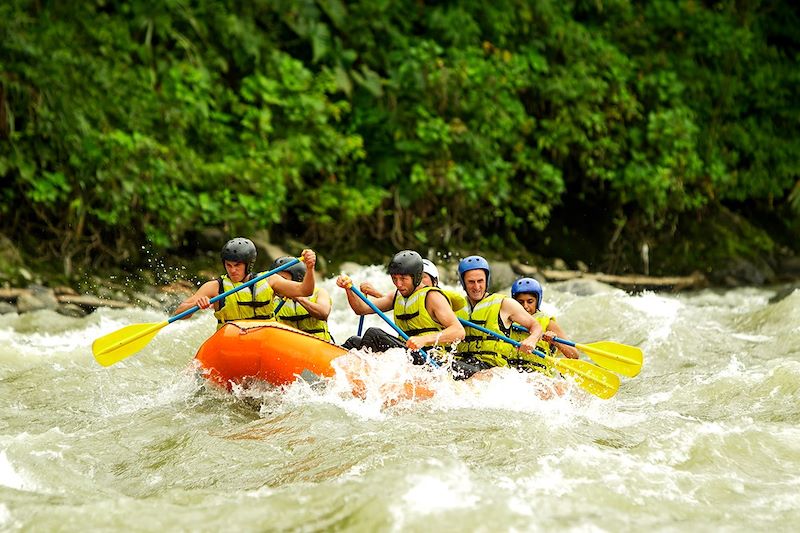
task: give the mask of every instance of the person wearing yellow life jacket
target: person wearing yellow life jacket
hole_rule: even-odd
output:
[[[543,290],[540,283],[532,278],[520,278],[513,283],[511,289],[511,295],[540,325],[544,332],[541,340],[537,345],[538,350],[555,357],[559,351],[568,358],[579,359],[579,354],[574,347],[554,342],[553,337],[568,338],[554,317],[543,312],[541,306],[543,299]],[[555,371],[548,362],[534,354],[514,361],[514,365],[523,370],[536,370],[552,376]],[[519,341],[528,336],[528,331],[522,327],[515,324],[509,337],[515,340]]]
[[[327,320],[331,310],[331,302],[329,294],[324,288],[316,286],[312,295],[308,297],[283,298],[278,300],[284,304],[276,303],[277,319],[280,322],[330,342],[334,342],[329,332]],[[302,264],[296,263],[291,267],[278,273],[283,278],[301,283],[305,275],[305,269]],[[275,269],[292,260],[292,257],[287,256],[276,259],[271,266],[270,270]]]
[[[443,293],[448,300],[453,311],[457,311],[466,305],[466,299],[461,295],[454,291],[439,287],[439,275],[438,268],[429,259],[422,259],[423,264],[422,285],[429,287],[436,287]],[[359,288],[366,295],[378,298],[384,295],[375,289],[373,285],[367,282],[363,282]]]
[[[429,260],[423,258],[423,284],[430,286],[439,288],[439,275],[438,268]],[[440,289],[445,295],[450,303],[452,309],[456,312],[466,306],[467,302],[465,298],[456,292],[448,289],[440,288]]]
[[[370,348],[374,351],[383,351],[395,347],[404,347],[412,351],[415,364],[423,364],[424,358],[416,351],[426,346],[446,346],[461,339],[464,334],[464,329],[458,321],[446,297],[438,288],[422,285],[423,267],[422,258],[416,251],[404,250],[394,255],[387,269],[396,288],[396,292],[370,298],[374,305],[383,312],[393,311],[396,325],[410,337],[404,342],[379,328],[368,328],[363,337],[354,336],[348,339],[342,346],[348,349]],[[357,315],[365,315],[373,313],[372,309],[350,290],[353,283],[348,275],[340,275],[337,279],[337,285],[345,290],[349,305]]]
[[[278,275],[273,275],[249,287],[238,291],[214,303],[214,314],[218,321],[217,329],[221,328],[226,322],[247,319],[274,320],[274,294],[289,297],[312,296],[315,287],[314,272],[316,261],[316,253],[309,249],[302,251],[302,258],[306,271],[301,282],[288,280]],[[226,273],[218,278],[204,283],[199,289],[176,308],[175,315],[195,306],[206,309],[211,306],[210,299],[238,286],[258,276],[253,270],[257,255],[257,251],[253,241],[239,237],[230,240],[222,247],[221,258]]]
[[[509,361],[518,358],[520,353],[531,354],[542,334],[542,329],[538,322],[529,315],[517,301],[498,293],[488,294],[491,278],[491,270],[489,264],[483,257],[475,255],[465,258],[459,263],[458,272],[462,286],[466,292],[468,305],[457,313],[458,317],[508,337],[514,322],[527,328],[530,333],[525,339],[521,340],[519,348],[469,326],[465,326],[466,335],[457,347],[456,361],[460,362],[460,373],[453,376],[457,379],[466,379],[476,372],[499,366],[509,366]]]

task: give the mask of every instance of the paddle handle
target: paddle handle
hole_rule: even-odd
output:
[[[359,322],[357,332],[357,336],[362,336],[363,327],[365,318],[364,315],[360,315]]]
[[[577,345],[575,342],[557,337],[554,337],[553,340],[555,342],[567,345],[573,347],[577,347]]]
[[[472,322],[459,318],[462,325],[473,328],[488,334],[500,340],[502,340],[516,347],[520,347],[521,343],[497,332],[488,329]],[[531,352],[545,359],[549,358],[546,354],[536,349]]]
[[[268,277],[284,270],[300,262],[300,258],[293,258],[292,260],[270,271],[266,272],[239,286],[231,289],[214,297],[209,300],[210,303],[214,303],[225,298],[230,295],[238,291],[251,286]],[[170,324],[176,321],[184,318],[201,309],[197,305],[183,312],[173,316],[167,320],[167,324]]]
[[[277,318],[278,313],[284,305],[286,303],[287,299],[285,298],[281,298],[279,303],[275,309],[274,312],[274,316],[276,316]]]
[[[371,301],[357,288],[351,284],[350,289],[390,326],[405,340],[409,340],[409,336],[401,329],[385,314]],[[439,365],[431,359],[426,350],[420,348],[419,351],[422,352],[425,357],[427,363],[431,364],[433,367],[438,368]]]
[[[559,343],[567,345],[573,347],[577,347],[577,344],[575,342],[557,337],[553,337],[553,341]],[[523,331],[528,332],[529,330],[523,326],[515,324],[511,328],[517,331]]]

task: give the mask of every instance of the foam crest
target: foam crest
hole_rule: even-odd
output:
[[[6,450],[0,450],[0,485],[4,486],[11,489],[30,492],[35,492],[39,489],[36,483],[22,472],[18,471],[14,466],[7,454]]]

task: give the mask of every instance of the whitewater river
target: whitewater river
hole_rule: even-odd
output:
[[[510,372],[471,387],[433,380],[437,395],[429,401],[405,401],[387,408],[381,394],[404,367],[402,356],[388,354],[380,371],[368,376],[366,401],[345,393],[341,377],[313,386],[299,382],[283,390],[255,387],[226,394],[203,384],[191,362],[196,350],[216,326],[208,311],[166,327],[141,352],[107,369],[93,361],[91,342],[128,324],[164,321],[170,314],[154,310],[100,310],[80,320],[47,312],[0,316],[0,531],[221,531],[351,530],[356,531],[694,531],[796,531],[800,519],[800,289],[780,299],[777,289],[744,289],[677,294],[629,294],[609,288],[591,294],[568,285],[546,284],[545,309],[555,313],[571,338],[579,342],[612,340],[641,347],[646,355],[643,371],[637,378],[623,378],[618,395],[606,402],[572,386],[563,398],[540,400],[524,376]],[[340,343],[357,330],[358,321],[331,279],[322,284],[333,294],[332,332]],[[370,280],[388,290],[388,277],[376,266],[354,274],[357,281]],[[366,325],[379,325],[379,318],[371,316]]]

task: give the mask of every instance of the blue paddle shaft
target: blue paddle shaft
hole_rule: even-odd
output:
[[[553,340],[555,342],[567,345],[573,347],[577,347],[576,343],[572,341],[564,339],[558,337],[554,337]]]
[[[490,330],[472,322],[459,318],[459,321],[465,326],[473,328],[488,334],[500,340],[502,340],[518,348],[521,344],[517,341],[516,341],[497,332]],[[533,353],[543,358],[546,358],[546,354],[534,348]]]
[[[350,289],[390,326],[405,340],[409,340],[409,336],[401,329],[355,286],[351,285]],[[426,359],[426,362],[437,368],[439,366],[436,362],[432,360],[424,349],[420,348],[419,351],[423,353]]]
[[[272,270],[262,274],[259,276],[239,286],[224,292],[210,299],[210,303],[214,303],[225,298],[231,294],[243,289],[249,287],[270,276],[286,269],[301,261],[297,258],[294,259]],[[166,323],[171,323],[186,317],[201,309],[199,306],[195,306],[179,314],[173,316],[168,319]]]

